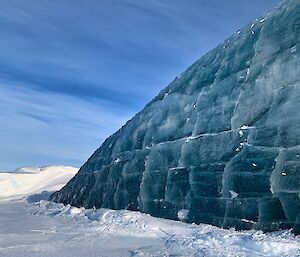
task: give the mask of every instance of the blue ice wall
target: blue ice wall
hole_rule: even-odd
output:
[[[82,167],[79,172],[63,189],[52,196],[55,201],[88,207],[138,210],[160,217],[185,220],[186,222],[207,223],[228,228],[274,230],[282,228],[292,228],[299,233],[300,215],[300,46],[300,0],[284,1],[280,7],[254,21],[196,62],[180,75],[139,113],[116,133],[107,139]]]

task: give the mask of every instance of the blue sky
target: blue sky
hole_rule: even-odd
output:
[[[0,170],[12,170],[20,166],[59,164],[81,166],[103,141],[136,113],[164,87],[196,60],[255,18],[260,16],[278,4],[280,0],[132,0],[0,0],[0,163]]]

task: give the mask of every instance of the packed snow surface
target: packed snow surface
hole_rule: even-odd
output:
[[[300,237],[295,237],[288,231],[274,232],[265,234],[259,231],[238,232],[232,229],[227,230],[204,224],[197,225],[151,217],[150,215],[125,210],[93,209],[78,208],[46,201],[40,201],[33,203],[27,203],[20,201],[0,202],[0,257],[7,257],[55,257],[68,257],[95,256],[100,257],[111,256],[115,257],[122,256],[213,256],[276,256],[280,257],[300,256]]]
[[[14,198],[25,195],[28,195],[46,190],[49,191],[55,191],[59,190],[78,172],[78,168],[71,167],[65,166],[45,166],[43,167],[26,167],[20,168],[12,172],[0,172],[0,199]]]

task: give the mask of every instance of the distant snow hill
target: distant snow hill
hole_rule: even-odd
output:
[[[7,199],[14,199],[40,192],[45,191],[51,192],[59,190],[78,172],[78,168],[66,166],[45,166],[43,167],[23,167],[18,169],[13,172],[0,172],[0,200]]]

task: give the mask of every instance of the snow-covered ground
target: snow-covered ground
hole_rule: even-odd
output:
[[[240,232],[233,230],[226,230],[208,225],[196,225],[156,218],[140,213],[123,210],[119,211],[103,209],[97,210],[72,207],[43,200],[48,194],[46,192],[29,197],[27,201],[21,198],[18,190],[18,200],[10,194],[10,199],[2,200],[0,204],[0,257],[7,257],[76,257],[87,256],[91,257],[120,256],[276,256],[280,257],[289,256],[300,256],[300,237],[296,237],[288,231],[284,231],[264,234],[258,231],[246,231]],[[47,185],[40,190],[48,190]],[[53,183],[49,183],[50,188],[53,188]],[[47,180],[52,181],[50,174]]]
[[[60,189],[78,172],[78,168],[71,167],[65,166],[46,166],[42,167],[26,167],[20,168],[12,172],[0,172],[0,200],[7,199],[14,199],[35,193],[43,192],[43,190],[52,191],[56,191]]]

